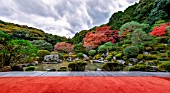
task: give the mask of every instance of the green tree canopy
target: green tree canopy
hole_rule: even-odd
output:
[[[80,44],[75,44],[73,48],[75,52],[79,53],[82,52],[80,53],[85,53],[86,51],[86,49],[83,45],[83,43],[78,43]]]
[[[34,41],[30,41],[32,45],[36,46],[39,50],[45,50],[52,51],[53,49],[53,48],[52,44],[49,43],[44,40],[32,40]]]
[[[96,54],[96,50],[91,50],[87,53],[91,56],[94,56]]]
[[[3,65],[7,66],[11,65],[15,65],[19,63],[20,62],[22,62],[22,59],[25,58],[31,57],[35,57],[36,55],[37,50],[35,46],[32,45],[29,41],[25,40],[9,40],[11,41],[7,41],[7,45],[3,47],[4,48],[0,50],[0,53],[2,58],[0,59]]]
[[[128,58],[132,57],[132,58],[137,56],[139,52],[139,48],[136,46],[130,46],[126,47],[123,51],[124,55],[128,57]]]
[[[147,24],[141,24],[135,21],[130,21],[132,22],[128,22],[123,25],[122,26],[120,29],[120,34],[121,36],[125,36],[130,33],[137,29],[147,30],[146,29],[150,26]]]
[[[44,58],[44,56],[49,55],[50,55],[50,52],[47,50],[38,50],[37,53],[39,57],[40,60],[42,61]]]

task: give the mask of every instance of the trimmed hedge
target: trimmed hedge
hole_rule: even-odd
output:
[[[48,71],[56,71],[56,69],[51,69]]]
[[[169,72],[170,72],[170,61],[168,62],[164,62],[157,67],[161,70],[165,70]]]
[[[158,54],[158,51],[152,51],[149,53],[154,54]]]
[[[160,43],[157,47],[157,50],[163,50],[167,47],[165,45],[161,44]]]
[[[122,71],[124,67],[124,65],[118,62],[107,62],[103,64],[102,69],[104,71]]]
[[[160,58],[157,60],[162,61],[168,61],[170,59],[166,58]]]
[[[132,71],[148,71],[152,68],[150,66],[142,65],[136,64],[138,65],[136,65],[129,67],[129,69],[127,70]]]
[[[143,59],[143,54],[138,54],[137,59],[139,60]]]
[[[148,54],[146,55],[144,55],[144,59],[149,60],[156,60],[157,58],[157,56]]]
[[[150,66],[156,66],[160,64],[159,60],[154,60],[156,61],[148,62],[149,67]]]
[[[116,59],[121,59],[122,53],[119,53],[115,55]]]
[[[61,68],[57,71],[67,71],[67,67],[61,66],[63,67],[59,67]]]
[[[160,50],[160,53],[165,53],[167,51],[165,50]]]
[[[152,49],[152,47],[146,47],[145,50],[147,51],[151,51]]]
[[[105,59],[106,60],[111,61],[113,57],[112,55],[108,55]]]
[[[170,51],[167,52],[168,57],[170,57]]]
[[[26,68],[25,71],[34,71],[35,70],[35,66],[30,66]]]
[[[68,66],[69,70],[72,71],[84,71],[85,70],[85,66],[88,64],[85,62],[70,62]]]

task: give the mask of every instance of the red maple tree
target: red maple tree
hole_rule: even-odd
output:
[[[164,24],[159,25],[161,26],[156,26],[152,31],[151,33],[150,31],[150,35],[155,36],[162,36],[166,34],[167,32],[166,31],[166,27],[169,26],[170,26],[170,22],[168,22]]]
[[[110,30],[110,26],[105,26],[101,27],[98,27],[96,28],[96,32],[94,33],[91,32],[87,33],[85,38],[84,39],[84,46],[87,46],[85,47],[89,46],[93,46],[93,48],[95,48],[99,45],[106,42],[110,42],[115,43],[116,40],[118,40],[119,32],[118,30]]]
[[[102,34],[104,33],[98,34],[90,32],[89,31],[86,35],[86,37],[84,39],[84,46],[86,47],[91,46],[93,48],[99,47],[97,46],[99,45],[107,41],[106,37],[107,39],[106,35]]]
[[[61,42],[57,43],[54,47],[54,51],[67,52],[72,52],[73,50],[74,45],[73,47],[73,45],[65,42]]]

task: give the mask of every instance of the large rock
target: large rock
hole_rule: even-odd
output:
[[[53,55],[47,55],[44,57],[44,61],[57,60],[59,59],[59,55],[55,55],[57,54]]]
[[[124,60],[118,60],[116,61],[122,64],[126,63],[125,62]]]
[[[138,59],[134,58],[130,58],[129,60],[130,62],[134,62],[137,63],[138,61]]]

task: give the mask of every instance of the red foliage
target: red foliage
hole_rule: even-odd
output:
[[[166,27],[169,26],[170,26],[170,22],[165,23],[167,24],[161,24],[160,26],[156,26],[152,31],[151,33],[150,31],[150,35],[155,36],[162,36],[166,34]]]
[[[73,45],[65,42],[61,42],[57,43],[54,47],[54,51],[58,51],[67,52],[72,52],[73,50],[74,45],[73,47]]]
[[[58,73],[57,72],[55,76],[28,76],[8,77],[10,76],[6,77],[4,76],[9,74],[7,73],[2,75],[0,79],[0,83],[1,87],[0,88],[1,92],[0,93],[169,93],[170,91],[170,78],[168,77],[164,77],[144,76],[116,76],[112,77],[108,76],[78,76],[80,75],[75,76],[71,76],[71,75],[75,75],[74,72],[69,72],[68,76],[56,76],[60,74]],[[48,73],[44,75],[53,75],[50,73]],[[82,72],[82,75],[86,75],[86,74]]]
[[[104,27],[100,27],[96,28],[96,32],[94,33],[90,33],[92,32],[87,33],[85,38],[84,39],[84,44],[86,47],[89,46],[93,46],[93,48],[95,48],[99,45],[106,42],[110,42],[114,43],[118,38],[118,34],[119,36],[118,32],[120,31],[116,30],[110,30],[110,26],[102,26]]]
[[[86,37],[84,39],[84,45],[85,47],[90,46],[93,48],[95,48],[99,45],[107,41],[106,38],[107,38],[106,35],[102,34],[104,33],[98,34],[90,32],[89,31],[86,35]]]
[[[118,32],[120,31],[116,30],[110,30],[110,26],[102,26],[104,27],[100,27],[96,28],[96,33],[100,33],[98,34],[103,33],[105,34],[107,38],[107,43],[108,41],[113,43],[117,40],[115,39],[118,39],[119,33]]]

